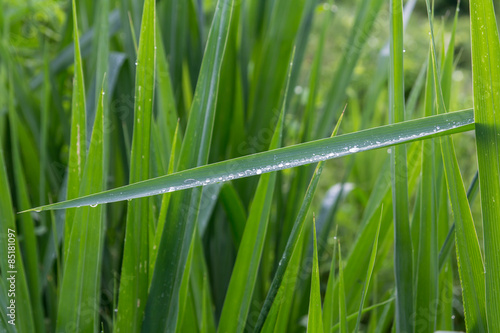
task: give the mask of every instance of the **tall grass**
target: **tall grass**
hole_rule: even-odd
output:
[[[0,332],[371,332],[500,331],[500,141],[500,41],[492,0],[470,0],[469,8],[457,3],[455,15],[442,15],[433,2],[364,0],[338,3],[309,0],[234,1],[136,0],[108,1],[35,2],[30,5],[0,0]],[[412,29],[408,22],[410,17],[427,29]],[[463,27],[470,30],[470,39],[463,39]]]

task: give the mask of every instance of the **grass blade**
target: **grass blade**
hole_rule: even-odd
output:
[[[399,332],[412,333],[413,325],[410,319],[413,313],[413,253],[409,221],[408,183],[406,145],[400,145],[391,150],[392,181],[395,241],[394,257],[394,265],[396,285],[396,330]],[[405,120],[403,58],[403,35],[402,0],[390,0],[391,14],[390,25],[391,29],[390,50],[391,59],[390,66],[389,84],[390,106],[389,115],[391,123],[397,123]]]
[[[56,331],[97,331],[99,326],[99,316],[101,269],[103,245],[104,222],[103,215],[103,206],[97,207],[82,207],[76,209],[73,226],[65,259],[64,272],[61,286]],[[103,138],[104,134],[103,95],[101,91],[90,144],[89,152],[83,176],[87,181],[81,183],[80,194],[90,193],[102,190],[104,186],[104,151]]]
[[[350,330],[347,325],[347,313],[345,293],[343,266],[341,255],[341,250],[340,241],[338,241],[338,249],[339,271],[339,314],[340,322],[339,329],[340,333],[346,333]]]
[[[489,332],[500,331],[500,245],[499,241],[500,237],[500,182],[500,66],[500,44],[497,24],[492,1],[480,0],[470,0],[471,39],[473,82],[474,106],[476,121],[476,140],[484,233],[486,297],[486,310]]]
[[[436,318],[436,310],[438,295],[438,263],[437,222],[436,218],[437,214],[436,207],[437,198],[435,161],[434,160],[434,139],[422,141],[422,168],[420,192],[420,221],[418,250],[418,256],[416,266],[416,314],[415,321],[418,325],[416,329],[423,332],[433,332],[435,328]],[[427,72],[425,98],[425,116],[430,116],[433,114],[434,98],[432,57],[429,50],[429,54]]]
[[[139,331],[141,326],[148,293],[149,279],[149,249],[148,224],[150,220],[151,204],[147,197],[128,203],[125,237],[124,256],[121,273],[121,280],[119,292],[117,323],[114,327],[115,332],[122,331],[135,332]],[[156,59],[155,35],[156,31],[155,0],[146,0],[144,4],[136,70],[134,117],[134,126],[130,164],[130,171],[129,182],[133,183],[149,178],[151,129]]]
[[[80,50],[76,8],[75,0],[72,1],[73,11],[74,60],[75,74],[73,81],[73,86],[71,120],[71,134],[69,158],[67,194],[67,199],[72,199],[78,197],[80,189],[81,180],[85,164],[87,151],[86,144],[86,119],[85,88],[83,74],[82,62]],[[65,256],[68,248],[75,212],[74,208],[66,211],[64,233],[64,246],[63,248]]]
[[[322,310],[321,305],[320,282],[319,272],[317,243],[316,234],[316,225],[314,221],[313,226],[314,243],[312,270],[311,275],[312,273],[311,281],[312,279],[310,294],[309,309],[307,329],[308,333],[323,333]]]
[[[456,242],[457,258],[462,289],[466,326],[468,332],[487,332],[488,328],[486,318],[485,295],[484,266],[479,244],[463,181],[461,176],[455,151],[451,136],[441,137],[441,148],[446,180],[448,187],[448,193],[451,204],[456,226]],[[427,0],[426,3],[429,14],[429,21],[431,33],[431,53],[434,76],[434,83],[437,99],[437,113],[447,113],[438,74],[439,72],[436,57],[431,6]]]
[[[269,216],[276,179],[276,173],[270,173],[264,175],[260,178],[250,210],[236,260],[226,296],[219,324],[218,332],[242,332],[244,331],[253,292],[257,279],[257,275],[262,254],[268,226]],[[283,108],[272,139],[270,149],[280,147],[284,117],[284,106]]]
[[[371,279],[373,273],[378,247],[378,240],[380,232],[380,227],[382,222],[383,212],[383,204],[381,209],[379,222],[375,236],[371,255],[363,290],[357,319],[355,329],[355,333],[359,331],[360,322],[363,311],[365,298],[368,293],[369,288]]]
[[[398,145],[470,130],[474,127],[474,120],[471,109],[457,112],[408,121],[401,123],[383,126],[344,135],[314,141],[228,160],[187,170],[110,190],[98,194],[35,208],[30,210],[62,209],[81,205],[100,204],[160,194],[231,180],[308,164],[370,150]]]
[[[180,291],[181,286],[189,277],[190,267],[187,263],[188,253],[195,233],[201,198],[201,188],[172,196],[169,220],[179,222],[171,225],[170,229],[164,229],[158,251],[157,262],[168,263],[164,265],[156,265],[152,279],[143,330],[161,332],[175,330],[179,320],[179,308],[184,306],[185,301],[184,296]],[[233,1],[222,1],[218,2],[208,39],[207,46],[204,56],[185,134],[181,149],[177,170],[183,170],[207,164],[210,147],[210,140],[212,135],[220,71],[232,13]],[[162,193],[168,192],[166,188]]]

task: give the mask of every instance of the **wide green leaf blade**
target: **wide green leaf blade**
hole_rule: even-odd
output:
[[[152,218],[151,214],[151,202],[147,197],[128,203],[126,225],[124,251],[119,292],[117,322],[114,327],[115,332],[121,331],[138,332],[142,323],[144,310],[148,293],[149,279],[149,245],[148,224]],[[130,172],[129,179],[130,183],[141,181],[150,177],[150,147],[153,100],[155,81],[156,47],[155,35],[156,31],[155,0],[146,0],[144,4],[138,53],[136,64],[135,98],[134,111],[134,125],[130,163]]]
[[[154,195],[237,179],[298,166],[349,155],[359,152],[392,146],[472,130],[474,126],[473,110],[465,110],[451,113],[383,126],[330,138],[313,141],[224,161],[191,169],[106,191],[98,194],[35,208],[30,210],[62,209],[82,205],[100,204]]]
[[[500,44],[497,24],[492,1],[484,0],[470,0],[471,39],[473,82],[474,107],[476,122],[476,144],[477,150],[483,224],[486,294],[486,309],[489,332],[500,331],[500,209]]]

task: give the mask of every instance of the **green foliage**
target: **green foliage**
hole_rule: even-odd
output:
[[[446,9],[456,8],[455,17],[445,15],[445,2],[414,5],[415,1],[361,0],[346,2],[307,0],[200,0],[42,1],[27,4],[4,0],[0,2],[0,260],[0,332],[369,332],[431,333],[441,331],[495,332],[500,330],[500,227],[499,100],[500,92],[500,43],[492,0],[470,0],[470,14],[455,2]],[[15,299],[15,327],[8,305]],[[11,275],[15,275],[15,297],[12,291]]]

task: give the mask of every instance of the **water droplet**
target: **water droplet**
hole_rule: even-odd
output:
[[[176,189],[173,187],[169,187],[167,191],[170,192],[172,192]]]
[[[403,53],[407,52],[405,51],[407,50],[403,49]]]
[[[98,206],[98,204],[94,204],[90,205],[90,207],[94,208]]]
[[[284,165],[282,162],[278,164],[278,167],[282,168]]]
[[[350,147],[349,152],[354,153],[358,152],[360,149],[356,146],[355,146],[351,148]]]
[[[135,63],[136,67],[138,65],[138,61],[136,61]]]
[[[256,174],[262,174],[262,170],[258,169],[256,170]]]
[[[39,213],[40,212],[42,211],[40,210],[35,210],[35,212]]]
[[[440,126],[435,127],[437,128],[438,131],[440,128]]]
[[[186,184],[191,184],[195,182],[197,180],[193,179],[187,179],[183,182]]]

